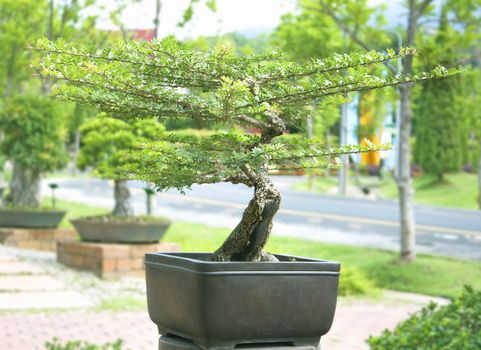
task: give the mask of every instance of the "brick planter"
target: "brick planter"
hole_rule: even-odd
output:
[[[57,261],[69,267],[93,272],[98,276],[102,278],[106,278],[126,276],[144,277],[144,255],[148,252],[176,252],[180,251],[180,247],[177,243],[133,244],[96,243],[73,241],[59,241],[57,244]]]
[[[10,228],[0,228],[0,243],[9,246],[36,250],[51,251],[56,251],[57,241],[74,241],[77,236],[76,232],[72,229],[46,228],[48,229]]]

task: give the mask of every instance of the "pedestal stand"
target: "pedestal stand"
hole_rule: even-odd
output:
[[[190,341],[179,337],[171,336],[161,336],[159,340],[159,350],[204,350]],[[269,343],[265,344],[242,344],[234,349],[251,350],[321,350],[320,345],[314,346],[295,346],[287,344],[276,344]]]

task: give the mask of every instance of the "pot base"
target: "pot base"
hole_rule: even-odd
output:
[[[186,339],[180,337],[172,336],[161,336],[159,340],[159,350],[203,350],[202,348],[196,345],[190,341]],[[290,345],[286,343],[268,343],[262,344],[244,344],[238,349],[253,350],[320,350],[320,344],[316,346],[308,345],[302,346],[298,346]]]

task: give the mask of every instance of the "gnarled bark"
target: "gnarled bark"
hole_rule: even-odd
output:
[[[266,174],[257,175],[254,184],[254,196],[249,203],[240,222],[221,246],[215,253],[215,260],[224,261],[276,261],[277,259],[271,255],[262,251],[272,230],[272,222],[273,218],[280,206],[281,198],[280,192],[276,189]]]
[[[40,203],[40,172],[34,169],[28,169],[14,161],[12,178],[9,185],[9,193],[4,199],[4,205],[16,207],[38,207]]]
[[[131,196],[130,191],[127,186],[127,181],[123,180],[114,180],[114,188],[115,206],[113,210],[112,214],[116,216],[134,216],[133,209],[131,203]]]

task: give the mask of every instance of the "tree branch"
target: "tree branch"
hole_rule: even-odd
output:
[[[356,32],[353,31],[348,28],[336,14],[329,6],[325,1],[319,0],[319,3],[326,14],[333,19],[340,29],[346,34],[357,44],[366,50],[370,51],[372,49],[365,42],[360,39]],[[394,75],[399,73],[393,65],[388,62],[382,62]],[[321,12],[321,10],[317,8],[307,6],[304,8],[317,12]]]
[[[416,20],[418,20],[424,13],[424,12],[429,5],[434,1],[432,0],[424,0],[420,3],[415,15]]]

